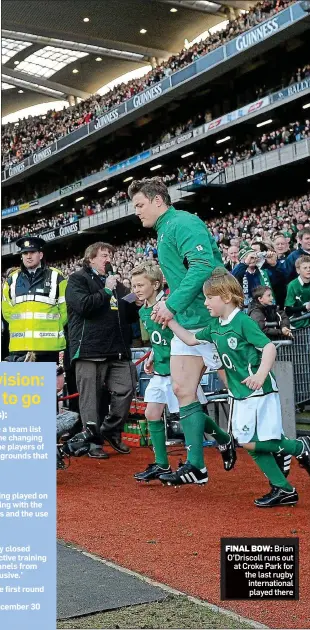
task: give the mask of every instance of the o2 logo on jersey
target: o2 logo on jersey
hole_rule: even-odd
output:
[[[233,337],[229,337],[227,341],[229,347],[233,350],[235,350],[237,347],[237,338]]]
[[[221,358],[222,362],[226,368],[232,370],[236,371],[236,369],[228,355],[224,353],[224,354],[221,355]]]
[[[154,344],[159,345],[161,344],[165,346],[167,345],[167,341],[164,339],[162,337],[159,331],[153,331],[152,335],[151,336],[151,340]]]

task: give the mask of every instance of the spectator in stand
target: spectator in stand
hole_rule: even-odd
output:
[[[279,309],[274,303],[272,291],[266,286],[259,285],[253,290],[252,295],[253,299],[248,309],[248,315],[257,322],[262,331],[272,340],[280,339],[284,337],[293,337],[290,328],[290,321],[285,311]],[[271,323],[276,323],[276,326],[270,326]]]
[[[295,264],[298,277],[289,283],[287,289],[287,294],[285,302],[285,309],[289,317],[294,318],[302,317],[302,319],[293,323],[295,328],[310,327],[310,257],[302,255],[297,259]]]
[[[302,256],[310,256],[310,227],[306,227],[300,231],[297,235],[298,241],[298,249],[293,251],[286,259],[282,266],[286,275],[287,283],[297,277],[296,261]]]
[[[285,238],[284,234],[280,232],[281,233],[275,233],[273,236],[273,241],[274,249],[276,252],[278,257],[278,261],[281,262],[285,261],[288,256],[289,256],[290,252],[289,245],[289,241]]]
[[[228,259],[225,265],[226,269],[231,272],[235,268],[239,261],[239,247],[231,244],[229,248],[228,249]]]

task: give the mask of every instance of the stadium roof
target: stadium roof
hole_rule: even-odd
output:
[[[191,41],[203,32],[229,18],[233,9],[246,9],[255,1],[237,0],[131,0],[2,0],[2,116],[27,107],[48,101],[64,99],[69,95],[84,99],[107,83],[128,72],[148,65],[152,59],[165,59],[184,48],[184,39]]]

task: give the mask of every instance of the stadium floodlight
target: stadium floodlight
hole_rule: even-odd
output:
[[[133,180],[133,176],[130,176],[125,179],[122,181],[125,183],[129,181]]]
[[[162,167],[162,165],[160,164],[155,166],[154,166],[150,168],[151,171],[156,170]]]
[[[231,139],[231,136],[227,136],[223,138],[216,141],[216,144],[220,144],[227,141]]]
[[[272,119],[267,119],[269,120],[266,120],[257,124],[257,125],[255,126],[260,127],[264,126],[273,122]]]
[[[182,155],[181,154],[181,158],[185,158],[194,154],[194,151],[191,151]]]
[[[78,202],[84,200],[84,196],[82,196],[77,198],[76,197],[75,202]]]
[[[310,103],[308,103],[302,106],[304,107],[301,108],[305,109],[308,109],[310,107]]]
[[[107,186],[104,187],[99,189],[98,192],[99,193],[107,190]]]

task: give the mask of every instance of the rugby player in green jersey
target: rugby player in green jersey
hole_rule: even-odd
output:
[[[159,263],[171,291],[167,300],[158,301],[153,308],[152,317],[155,322],[165,327],[172,318],[191,331],[198,331],[207,326],[211,318],[204,306],[203,283],[210,276],[213,269],[222,264],[221,256],[214,239],[210,234],[204,222],[195,215],[177,210],[172,206],[167,187],[159,177],[137,181],[133,181],[129,188],[128,193],[133,202],[138,217],[146,228],[154,227],[157,232],[157,243]],[[170,475],[172,485],[180,485],[186,483],[206,483],[208,476],[204,461],[203,444],[203,436],[205,429],[205,416],[201,404],[197,399],[197,390],[205,365],[212,370],[221,369],[221,362],[213,342],[202,346],[198,343],[193,347],[189,347],[174,335],[171,344],[171,355],[170,364],[173,390],[178,399],[180,410],[180,420],[188,451],[188,462]],[[213,422],[212,431],[207,431],[214,436],[221,448],[221,452],[226,470],[232,470],[236,457],[233,439]]]
[[[280,400],[276,380],[271,370],[276,357],[276,348],[260,329],[256,322],[242,311],[244,297],[240,285],[232,275],[221,268],[214,271],[204,285],[205,304],[212,318],[208,326],[194,335],[172,319],[169,323],[169,328],[186,344],[194,346],[198,343],[215,343],[225,370],[229,394],[234,400],[232,419],[233,434],[241,446],[246,449],[269,480],[272,488],[270,492],[253,502],[260,507],[268,507],[297,504],[298,494],[283,474],[272,455],[281,452],[295,456],[299,463],[310,475],[310,437],[303,437],[293,440],[286,438],[283,434]],[[162,482],[169,482],[169,475],[160,475]]]
[[[145,391],[144,400],[147,404],[145,415],[147,420],[155,457],[155,462],[149,465],[144,472],[135,473],[134,477],[139,481],[150,481],[158,478],[162,473],[171,473],[167,455],[165,429],[162,415],[166,404],[171,413],[179,413],[179,407],[178,400],[173,392],[170,371],[170,363],[171,341],[174,333],[168,328],[162,329],[162,325],[155,322],[151,318],[153,306],[161,295],[163,284],[163,275],[158,265],[153,263],[145,262],[134,268],[132,275],[132,288],[140,302],[144,301],[144,305],[139,311],[140,318],[149,334],[152,347],[152,353],[150,357],[145,363],[144,369],[147,374],[154,373]],[[205,414],[205,430],[208,434],[213,428],[213,420]],[[199,384],[197,395],[200,402],[205,405],[206,401],[202,388]],[[227,435],[223,432],[224,437]]]

